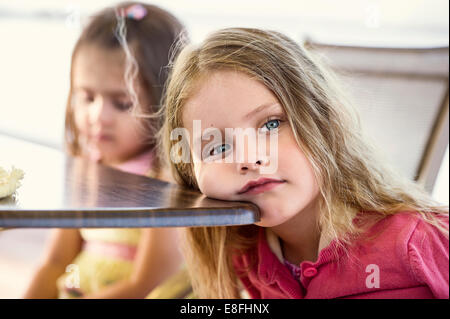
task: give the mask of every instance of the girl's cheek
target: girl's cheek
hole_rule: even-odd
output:
[[[205,173],[205,169],[203,163],[196,163],[198,164],[194,164],[194,172],[197,183],[199,188],[202,193],[208,196],[210,191],[210,182],[208,176],[207,168]]]
[[[210,197],[218,199],[227,200],[231,199],[230,195],[233,190],[233,174],[227,171],[226,164],[209,163],[203,165],[203,167],[198,174],[196,174],[197,179],[199,187],[202,193]]]
[[[88,135],[88,130],[89,126],[88,125],[87,114],[84,113],[86,112],[80,111],[76,111],[74,115],[75,120],[75,124],[78,130],[81,135]]]
[[[214,186],[213,179],[211,175],[214,171],[215,170],[211,169],[210,164],[200,163],[196,164],[195,163],[194,169],[197,182],[201,192],[206,195],[210,196],[214,195]]]

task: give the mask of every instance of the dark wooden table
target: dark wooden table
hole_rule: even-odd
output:
[[[0,135],[0,166],[8,169],[12,165],[23,170],[25,174],[22,185],[14,195],[0,199],[0,228],[86,228],[119,227],[172,227],[197,226],[240,225],[253,223],[259,220],[259,209],[251,203],[222,201],[210,199],[198,192],[158,180],[123,172],[85,160],[68,156],[60,151],[21,140]]]

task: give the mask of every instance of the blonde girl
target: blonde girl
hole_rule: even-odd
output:
[[[159,160],[154,135],[161,125],[155,117],[135,117],[138,113],[152,114],[158,111],[167,74],[166,68],[170,54],[176,54],[172,46],[183,31],[183,26],[173,15],[155,6],[134,2],[127,2],[103,10],[95,15],[84,29],[74,48],[71,67],[70,90],[67,103],[65,133],[67,150],[71,155],[78,156],[131,173],[170,179],[170,175],[165,173]],[[177,272],[182,262],[182,257],[178,249],[176,228],[153,228],[146,229],[62,229],[53,231],[47,250],[42,262],[25,294],[26,298],[142,298],[168,277]]]
[[[253,298],[448,298],[448,208],[438,204],[418,185],[400,177],[378,158],[375,150],[364,138],[357,115],[340,92],[330,72],[298,44],[278,32],[240,28],[230,28],[215,32],[198,45],[185,48],[174,63],[168,83],[165,104],[165,123],[160,135],[168,159],[170,155],[173,173],[179,183],[198,190],[210,197],[225,200],[253,202],[261,209],[261,220],[254,225],[247,226],[188,228],[186,253],[196,295],[205,298],[239,298],[244,290]],[[208,138],[202,139],[205,128],[224,132],[228,128],[254,129],[258,136],[276,135],[278,152],[258,151],[250,161],[251,140],[239,144],[234,140],[222,140],[215,144]],[[175,128],[185,128],[189,139],[173,138]],[[190,150],[188,160],[181,160],[184,140]],[[245,155],[243,161],[234,160],[233,149]],[[274,163],[277,169],[268,173],[261,172]],[[194,132],[197,124],[201,124],[201,134]],[[193,147],[200,141],[200,152]]]

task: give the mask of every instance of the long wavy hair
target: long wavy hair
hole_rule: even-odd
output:
[[[106,8],[92,16],[89,22],[83,30],[72,51],[70,78],[70,88],[67,100],[65,119],[65,145],[68,152],[75,157],[82,154],[82,146],[78,138],[79,134],[74,119],[73,92],[73,63],[80,49],[87,45],[94,45],[107,50],[123,50],[125,54],[125,72],[124,76],[128,91],[133,102],[133,113],[140,118],[139,123],[147,138],[148,149],[153,149],[155,154],[159,153],[155,136],[162,124],[161,118],[151,115],[156,113],[160,108],[164,88],[168,73],[167,64],[180,50],[179,41],[181,37],[187,42],[187,33],[181,22],[170,13],[156,6],[137,2],[124,2],[115,6]],[[145,8],[147,14],[141,19],[130,17],[123,13],[128,8],[133,5],[139,5]],[[151,102],[145,104],[137,98],[135,86],[136,79],[143,89],[145,100]],[[161,163],[156,155],[152,168],[151,176],[156,176],[161,167]]]
[[[443,215],[448,216],[448,207],[439,205],[420,185],[399,175],[378,155],[378,151],[364,136],[356,110],[342,93],[333,74],[316,57],[289,38],[277,32],[243,28],[229,28],[215,32],[198,45],[187,46],[172,64],[163,109],[165,120],[159,138],[167,160],[173,146],[180,141],[170,139],[170,132],[176,128],[184,127],[182,120],[183,108],[187,100],[194,94],[198,84],[213,72],[220,70],[233,70],[248,75],[262,83],[275,94],[284,109],[297,143],[311,163],[320,187],[320,205],[319,229],[332,239],[337,239],[344,247],[365,231],[364,223],[354,223],[355,217],[363,212],[361,218],[373,223],[387,216],[402,211],[419,212],[424,220],[437,227],[448,236],[448,229],[439,217]],[[232,254],[256,247],[257,225],[226,227],[200,227],[187,229],[186,259],[191,273],[193,288],[200,298],[239,298],[237,278],[232,266]],[[198,190],[191,157],[190,163],[175,163],[169,160],[175,179],[181,184]]]

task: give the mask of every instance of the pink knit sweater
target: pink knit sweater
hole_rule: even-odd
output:
[[[370,229],[369,235],[378,234],[374,239],[360,242],[348,248],[348,254],[333,241],[320,251],[317,262],[304,261],[294,269],[285,265],[274,253],[269,246],[263,229],[260,230],[258,247],[252,252],[234,258],[235,269],[244,286],[252,298],[297,298],[301,299],[342,298],[449,298],[449,240],[437,229],[424,221],[416,214],[404,212],[384,218]],[[448,224],[448,216],[443,219]]]

